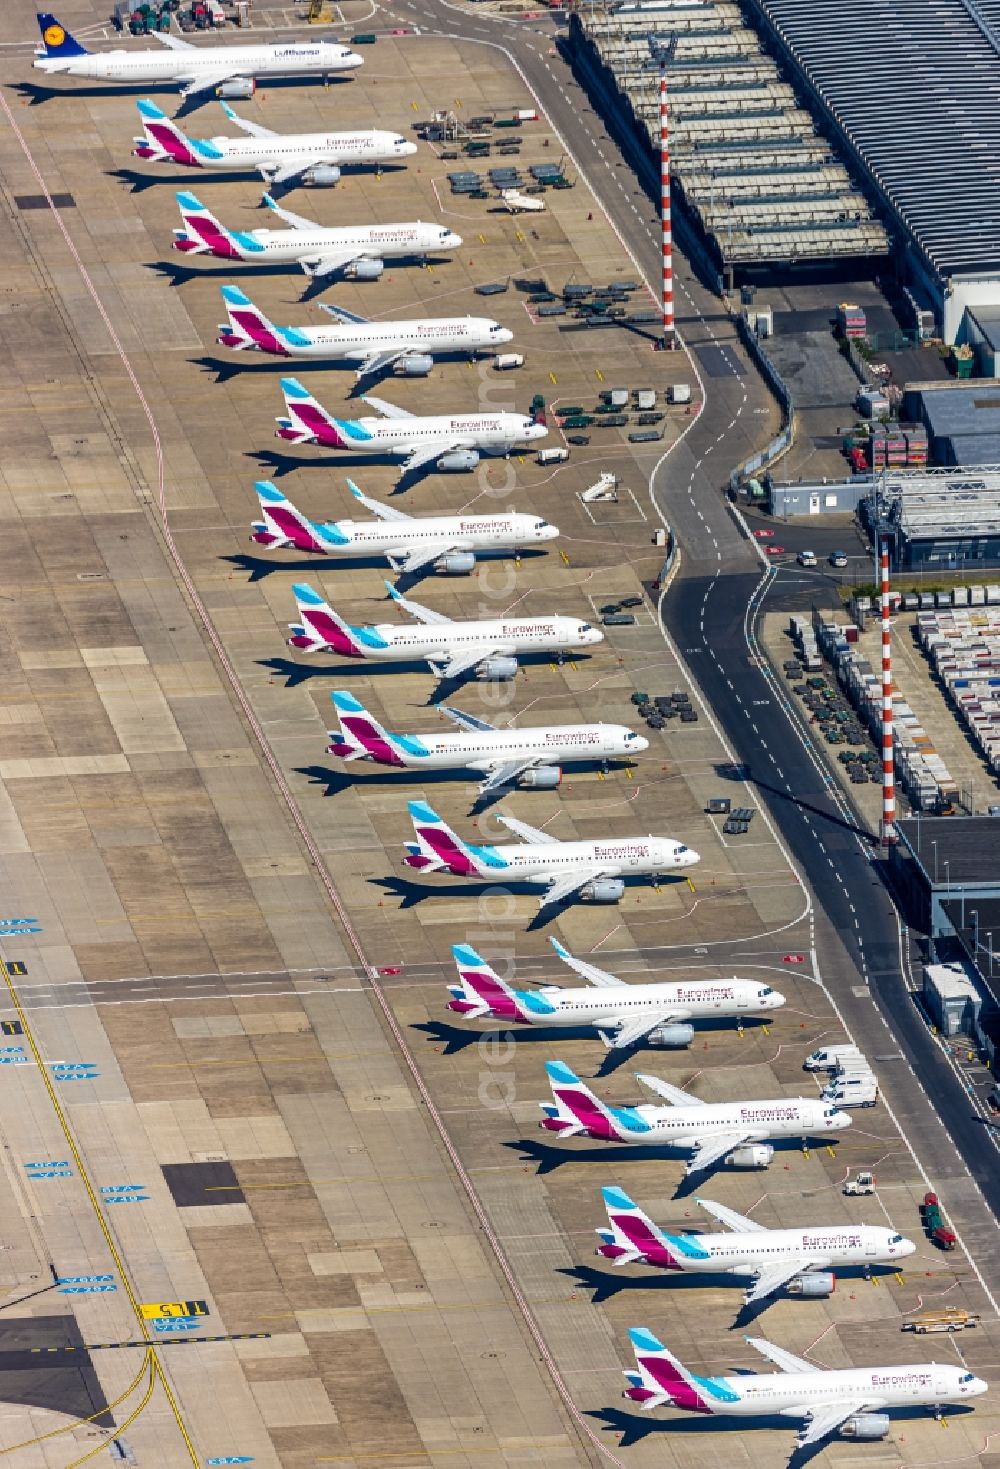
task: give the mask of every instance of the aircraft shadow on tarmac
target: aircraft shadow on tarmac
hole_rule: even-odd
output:
[[[162,186],[175,190],[190,189],[193,183],[192,176],[193,170],[182,174],[154,173],[147,173],[128,167],[106,171],[106,176],[117,180],[129,186],[132,195],[142,193],[153,187]],[[224,183],[246,182],[246,171],[233,171],[212,173],[212,180]]]
[[[274,262],[268,264],[250,265],[240,262],[235,272],[233,263],[198,255],[199,265],[191,266],[169,258],[145,263],[147,268],[168,280],[171,286],[178,288],[195,279],[215,279],[224,284],[232,283],[235,277],[239,282],[248,277],[287,276],[291,265]]]
[[[445,887],[425,885],[411,880],[404,876],[390,875],[370,880],[373,886],[382,888],[388,894],[400,899],[400,907],[404,910],[443,894],[453,898],[481,898],[484,890],[484,884],[480,882],[474,883],[451,882]],[[537,896],[538,887],[525,883],[504,882],[504,892],[514,896]]]
[[[826,824],[840,827],[847,832],[862,839],[870,846],[878,846],[878,838],[869,831],[801,797],[796,796],[764,779],[754,776],[749,763],[737,764],[726,762],[714,766],[714,774],[720,779],[747,783],[756,789],[766,792],[777,800],[792,804],[801,810],[809,813]]]
[[[497,1021],[490,1025],[483,1025],[481,1029],[463,1028],[450,1024],[447,1020],[434,1020],[414,1024],[412,1029],[426,1032],[431,1039],[445,1046],[444,1055],[456,1054],[485,1038],[500,1037],[515,1039],[518,1045],[524,1042],[550,1045],[567,1039],[586,1040],[592,1038],[592,1031],[586,1027],[552,1027],[510,1028]]]
[[[207,355],[192,361],[206,372],[216,373],[215,383],[223,383],[243,375],[287,376],[293,369],[297,377],[314,372],[328,374],[338,371],[344,375],[355,372],[350,361],[331,358],[296,358],[293,363],[288,357],[266,356],[248,351],[234,351],[230,358],[222,359]],[[345,395],[344,401],[357,401],[376,387],[388,383],[394,386],[404,381],[387,368],[380,372],[366,374],[364,378],[355,381]],[[439,363],[467,361],[467,354],[436,352],[434,360]]]
[[[185,98],[180,97],[179,85],[175,80],[168,79],[161,81],[148,81],[132,84],[94,83],[90,85],[75,84],[70,87],[55,87],[29,81],[17,82],[16,88],[21,100],[32,106],[40,105],[59,97],[71,96],[75,99],[97,98],[158,96],[166,92],[179,100],[179,105],[173,114],[174,119],[180,119],[198,111],[207,104],[216,101],[214,88],[208,87]],[[267,83],[268,90],[302,83],[302,78],[275,78]],[[340,84],[353,78],[332,76],[330,80]]]
[[[505,1147],[519,1150],[526,1161],[536,1161],[538,1175],[547,1174],[568,1163],[592,1162],[611,1167],[631,1161],[649,1161],[684,1160],[690,1155],[687,1149],[665,1145],[645,1145],[622,1143],[606,1144],[577,1149],[550,1143],[540,1138],[525,1138],[504,1143]],[[722,1162],[712,1167],[701,1169],[682,1178],[673,1195],[674,1200],[681,1200],[704,1188],[706,1181],[716,1175],[723,1167]],[[776,1157],[781,1152],[800,1152],[799,1143],[793,1139],[772,1139],[770,1145],[774,1148]]]
[[[321,575],[327,572],[333,572],[344,567],[345,559],[336,557],[325,558],[320,555],[304,553],[302,560],[276,559],[266,559],[250,553],[238,553],[218,558],[248,573],[250,582],[256,582],[276,572],[291,572],[308,576],[313,573]],[[350,559],[350,567],[354,569],[386,572],[387,564],[384,556],[379,557]]]

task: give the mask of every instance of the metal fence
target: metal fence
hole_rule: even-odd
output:
[[[756,474],[758,470],[772,463],[792,445],[795,433],[795,411],[790,391],[763,347],[756,333],[749,325],[744,315],[740,314],[736,319],[737,330],[751,357],[779,402],[785,421],[783,429],[764,449],[745,461],[732,472],[729,483],[730,493],[736,495],[742,482]]]

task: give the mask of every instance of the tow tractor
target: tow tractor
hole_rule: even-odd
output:
[[[876,1181],[872,1172],[860,1172],[846,1183],[843,1189],[843,1193],[848,1196],[866,1196],[874,1194]]]

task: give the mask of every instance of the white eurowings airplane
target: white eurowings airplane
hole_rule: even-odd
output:
[[[361,400],[376,410],[379,416],[347,420],[334,418],[295,378],[282,378],[281,385],[288,415],[277,419],[276,436],[290,442],[351,450],[357,454],[401,458],[404,473],[433,463],[442,472],[468,472],[476,467],[482,454],[509,455],[516,445],[535,441],[547,435],[547,427],[524,415],[505,412],[419,417],[380,398],[364,394]]]
[[[769,1139],[823,1137],[829,1143],[832,1134],[851,1126],[851,1115],[818,1098],[786,1097],[764,1100],[708,1103],[654,1076],[639,1073],[637,1080],[670,1104],[666,1106],[643,1104],[625,1107],[603,1103],[563,1062],[545,1063],[555,1102],[542,1104],[542,1128],[565,1136],[584,1135],[604,1141],[682,1148],[693,1154],[685,1169],[688,1176],[728,1158],[734,1167],[768,1167],[774,1152]]]
[[[522,788],[551,789],[559,784],[562,774],[561,763],[636,755],[648,748],[648,740],[624,726],[601,724],[499,730],[485,722],[446,705],[436,706],[462,730],[460,734],[446,733],[397,734],[387,731],[352,694],[338,690],[331,694],[340,729],[332,732],[328,753],[352,762],[363,758],[381,764],[416,770],[472,768],[487,777],[479,785],[479,794],[488,794],[513,783]]]
[[[349,478],[347,484],[356,501],[378,518],[370,520],[315,523],[308,520],[272,482],[260,481],[255,486],[263,519],[251,523],[251,540],[261,546],[348,557],[384,555],[396,574],[413,575],[430,567],[449,575],[464,575],[473,571],[478,553],[500,554],[541,545],[558,537],[558,529],[536,515],[504,511],[492,515],[412,516],[401,510],[366,497]]]
[[[196,46],[170,33],[153,32],[162,49],[150,48],[88,52],[51,13],[37,13],[43,45],[35,51],[34,68],[52,74],[116,83],[179,82],[184,97],[219,87],[225,95],[251,95],[256,78],[312,74],[326,75],[355,69],[363,65],[363,58],[339,42],[328,40],[271,42],[248,45]]]
[[[629,1385],[623,1395],[649,1411],[667,1405],[708,1415],[758,1418],[779,1416],[802,1421],[795,1448],[818,1443],[834,1434],[856,1441],[884,1440],[891,1428],[887,1409],[920,1406],[932,1407],[937,1418],[944,1403],[964,1403],[988,1391],[988,1384],[962,1366],[923,1363],[844,1369],[824,1369],[760,1338],[746,1338],[746,1343],[781,1369],[778,1373],[705,1376],[691,1372],[646,1328],[632,1328],[629,1332],[638,1370],[624,1373]]]
[[[563,616],[477,621],[456,621],[404,597],[386,583],[390,598],[417,619],[415,623],[353,626],[341,618],[328,603],[306,584],[296,584],[292,588],[302,622],[290,625],[289,645],[309,653],[334,652],[350,657],[384,661],[425,662],[438,680],[455,679],[475,670],[480,679],[502,682],[517,676],[517,654],[561,653],[603,642],[603,634],[589,623]]]
[[[458,248],[462,243],[461,237],[444,227],[419,221],[393,224],[377,224],[327,228],[281,208],[265,193],[264,202],[293,228],[285,230],[255,229],[248,231],[230,231],[190,192],[176,194],[184,228],[174,230],[173,247],[184,254],[210,254],[214,257],[260,264],[273,261],[298,264],[309,277],[318,278],[341,271],[349,278],[363,280],[380,278],[386,258],[423,258],[438,251]]]
[[[424,802],[414,801],[408,807],[417,841],[407,844],[406,865],[423,872],[445,871],[453,875],[489,881],[526,881],[547,889],[539,901],[540,910],[576,895],[597,903],[616,903],[622,899],[627,877],[654,876],[673,870],[690,868],[700,860],[699,853],[669,838],[644,837],[564,842],[519,820],[498,814],[497,819],[526,843],[502,847],[466,843]]]
[[[468,945],[455,945],[452,950],[462,983],[448,987],[452,996],[448,1008],[471,1019],[501,1020],[506,1024],[557,1026],[594,1026],[608,1050],[627,1049],[643,1041],[654,1045],[687,1046],[694,1037],[693,1019],[738,1016],[775,1010],[785,1004],[785,996],[757,980],[735,978],[722,980],[700,979],[629,985],[617,977],[570,954],[556,939],[549,939],[558,957],[595,988],[571,989],[547,985],[534,992],[514,989]]]
[[[142,99],[136,102],[144,131],[143,136],[134,138],[134,155],[147,160],[231,172],[256,170],[269,185],[282,185],[297,179],[319,186],[332,186],[340,180],[342,165],[382,164],[397,161],[417,153],[416,144],[396,133],[379,130],[282,136],[259,124],[241,119],[226,103],[221,104],[227,117],[248,136],[239,139],[222,135],[207,139],[190,138],[150,99]]]
[[[596,1252],[618,1266],[640,1263],[671,1271],[699,1273],[724,1273],[753,1278],[744,1295],[744,1305],[760,1301],[787,1287],[791,1293],[805,1297],[828,1297],[835,1288],[834,1268],[849,1265],[894,1265],[915,1253],[916,1244],[895,1231],[880,1227],[848,1224],[772,1230],[713,1201],[699,1198],[695,1201],[731,1232],[671,1234],[659,1227],[618,1187],[605,1187],[602,1191],[610,1228],[596,1230],[601,1243]]]
[[[336,324],[324,326],[283,327],[273,324],[237,286],[227,285],[221,288],[229,323],[219,325],[218,343],[234,350],[254,349],[279,356],[341,360],[355,366],[356,380],[381,373],[399,363],[405,376],[427,376],[437,355],[461,351],[473,359],[479,350],[502,346],[513,340],[513,332],[489,318],[470,317],[372,321],[340,307],[318,302]]]

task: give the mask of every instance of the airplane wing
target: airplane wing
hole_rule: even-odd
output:
[[[370,395],[362,395],[362,400],[386,418],[395,419],[411,419],[415,417],[412,413],[380,398]]]
[[[445,440],[438,440],[418,448],[402,446],[390,452],[404,455],[403,469],[409,471],[420,468],[459,446]]]
[[[639,1073],[636,1079],[643,1085],[674,1106],[689,1107],[700,1107],[706,1105],[701,1099],[688,1093],[657,1077],[649,1074]]]
[[[244,70],[231,70],[208,76],[182,76],[174,79],[183,83],[180,95],[184,98],[188,98],[202,92],[211,90],[230,80],[241,79],[250,79],[250,75]],[[157,36],[163,40],[167,39],[162,33],[156,32]],[[178,38],[170,38],[176,42]]]
[[[457,678],[477,666],[480,661],[496,653],[495,647],[489,644],[480,644],[453,654],[446,659],[433,656],[427,658],[427,662],[438,679],[452,679]]]
[[[263,139],[268,139],[278,137],[277,133],[260,124],[241,118],[224,100],[220,105],[228,119],[246,133],[251,136]]]
[[[155,38],[155,39],[170,49],[177,50],[191,50],[196,49],[193,44],[171,34],[158,31],[150,32]]]
[[[788,1415],[808,1414],[810,1420],[800,1429],[796,1442],[796,1447],[800,1448],[817,1443],[835,1431],[850,1418],[872,1406],[864,1400],[858,1399],[851,1401],[841,1400],[818,1407],[803,1404],[800,1409],[783,1411]]]
[[[445,615],[427,608],[422,605],[408,599],[396,591],[387,581],[385,584],[391,598],[405,610],[420,621],[429,625],[450,625],[453,620]]]
[[[322,228],[314,222],[285,209],[276,203],[269,193],[264,193],[263,202],[283,220],[297,230],[314,231]],[[347,259],[354,258],[349,253]]]
[[[283,165],[273,172],[267,165],[259,165],[259,170],[266,183],[273,185],[281,185],[290,181],[324,160],[314,157],[300,157]],[[274,136],[269,133],[265,136]]]
[[[707,1169],[723,1159],[730,1151],[749,1140],[747,1133],[734,1133],[715,1136],[704,1144],[696,1146],[692,1157],[686,1166],[686,1175]],[[817,1370],[811,1367],[811,1371]]]
[[[356,366],[356,379],[383,372],[401,357],[408,349],[400,348],[394,350],[370,354],[364,357]]]
[[[635,1044],[649,1032],[659,1026],[675,1022],[678,1018],[675,1012],[665,1010],[652,1014],[648,1013],[620,1023],[612,1036],[604,1031],[600,1032],[605,1044],[609,1050],[625,1049]]]
[[[815,1364],[798,1357],[784,1349],[773,1344],[765,1339],[760,1338],[746,1337],[746,1343],[786,1373],[806,1373],[813,1374],[822,1370]]]
[[[319,278],[337,272],[353,262],[364,257],[364,252],[352,251],[340,251],[317,256],[305,256],[298,261],[304,272],[311,278]]]
[[[531,845],[547,845],[558,844],[558,839],[517,819],[497,813],[497,819],[509,829]],[[583,881],[591,880],[589,877]]]
[[[473,716],[466,714],[454,707],[441,705],[438,709],[451,719],[462,730],[472,733],[486,733],[494,731],[494,726]]]
[[[565,964],[590,983],[599,987],[625,987],[623,981],[617,977],[572,955],[554,938],[550,937],[550,942],[557,955]]]
[[[694,1201],[697,1203],[726,1227],[736,1232],[760,1232],[765,1230],[765,1226],[722,1205],[699,1197]]]
[[[553,880],[544,895],[539,901],[539,909],[542,910],[548,906],[562,902],[588,883],[605,875],[602,869],[594,868],[578,870],[574,873]]]
[[[504,762],[493,765],[486,780],[482,782],[479,788],[481,794],[487,794],[515,781],[520,774],[536,765],[538,761],[538,756],[532,756],[521,760]]]
[[[762,1269],[753,1284],[746,1293],[746,1305],[768,1297],[804,1271],[823,1267],[829,1264],[828,1258],[800,1258],[777,1262]]]
[[[404,522],[412,521],[413,517],[401,509],[372,499],[364,495],[353,481],[348,479],[347,484],[351,493],[358,502],[380,519],[387,521]]]
[[[396,567],[407,573],[413,573],[420,570],[440,557],[455,549],[452,542],[439,542],[400,552],[390,553],[390,559]]]

